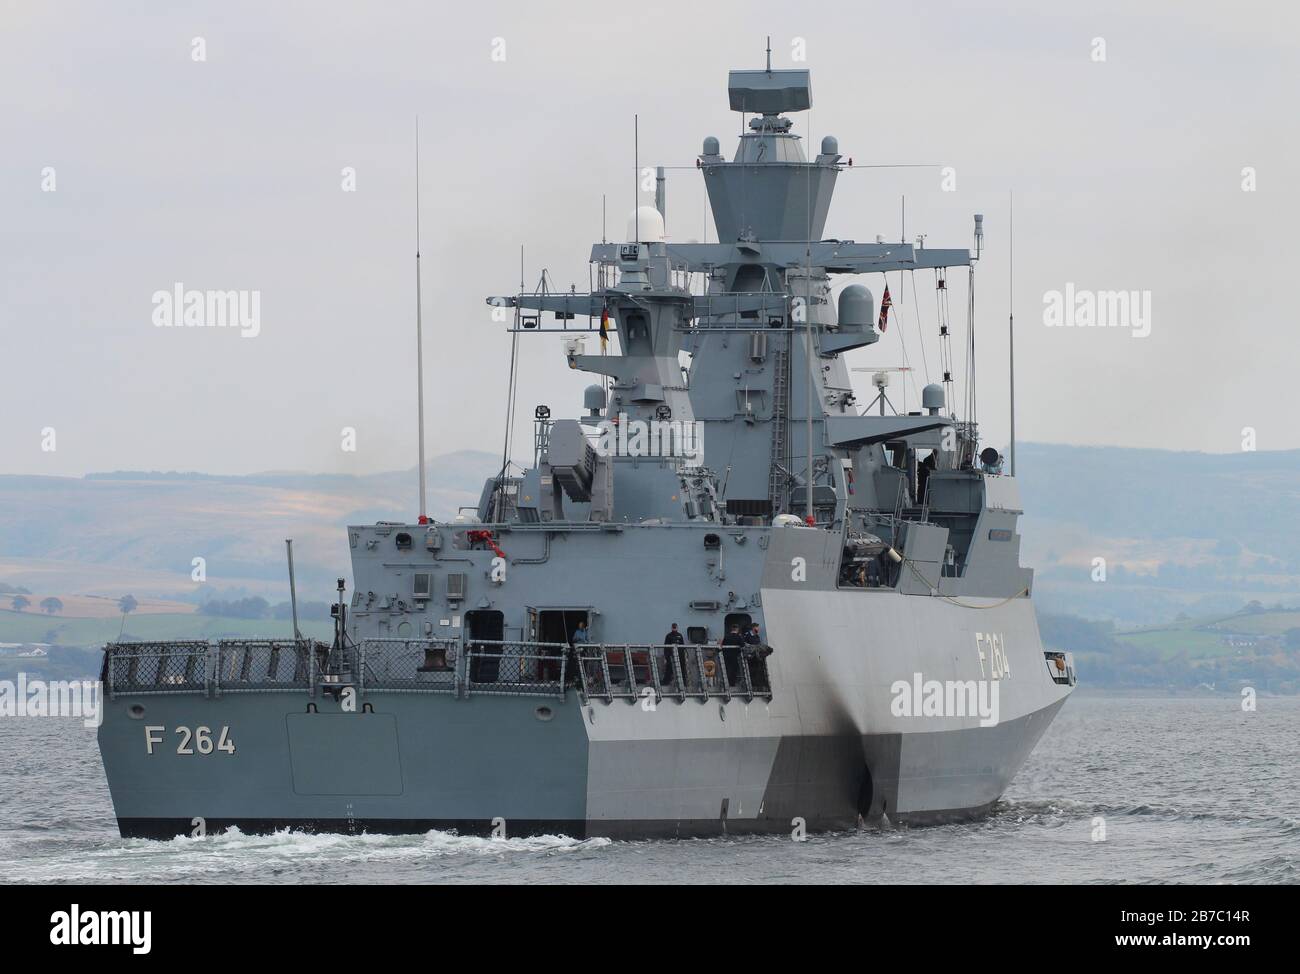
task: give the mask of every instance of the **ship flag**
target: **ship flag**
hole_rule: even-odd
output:
[[[887,282],[881,302],[878,320],[878,328],[882,333],[886,330],[888,314],[892,304],[888,285]]]

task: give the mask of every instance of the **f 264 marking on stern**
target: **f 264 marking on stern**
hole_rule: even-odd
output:
[[[216,752],[234,754],[236,750],[228,725],[222,725],[217,739],[214,743],[212,729],[206,726],[199,726],[192,729],[185,726],[178,726],[172,731],[178,738],[176,755],[207,755]],[[144,729],[145,733],[146,753],[152,756],[155,752],[155,746],[163,743],[167,728],[163,725],[147,725]]]
[[[985,662],[989,662],[991,671],[990,675],[992,679],[999,680],[1011,677],[1011,669],[1005,647],[1005,636],[1001,633],[975,633],[976,646],[982,677],[986,676]]]

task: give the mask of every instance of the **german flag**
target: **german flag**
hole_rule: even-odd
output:
[[[602,353],[606,352],[608,341],[609,314],[607,303],[602,308],[600,319],[599,332]]]

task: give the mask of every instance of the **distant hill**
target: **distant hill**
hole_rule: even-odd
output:
[[[224,596],[259,595],[278,601],[288,597],[284,539],[293,537],[300,599],[331,600],[336,577],[350,573],[345,526],[385,519],[414,519],[417,503],[415,469],[364,476],[271,473],[242,476],[217,476],[197,473],[117,472],[77,478],[0,476],[0,581],[42,593],[169,598],[197,601],[205,592]],[[449,519],[462,505],[476,505],[483,483],[500,463],[499,455],[469,451],[434,457],[428,464],[430,514]],[[205,559],[206,583],[191,578],[193,558]],[[8,608],[8,600],[0,595],[0,608]]]
[[[1073,651],[1081,681],[1092,687],[1129,687],[1236,692],[1242,685],[1273,693],[1300,693],[1300,607],[1272,611],[1257,603],[1230,615],[1191,619],[1186,618],[1161,626],[1116,632],[1110,624],[1039,612],[1041,634],[1048,647]]]
[[[1127,625],[1160,622],[1184,613],[1195,615],[1232,612],[1254,598],[1268,604],[1294,601],[1300,594],[1300,451],[1263,452],[1217,455],[1134,449],[1074,447],[1031,443],[1018,446],[1017,465],[1025,508],[1023,561],[1036,569],[1036,593],[1039,609],[1114,620]],[[1093,558],[1106,558],[1106,581],[1092,581]]]

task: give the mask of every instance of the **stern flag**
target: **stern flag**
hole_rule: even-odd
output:
[[[606,352],[608,340],[608,334],[609,314],[607,305],[602,307],[599,329],[599,335],[602,353]]]
[[[892,304],[888,285],[887,282],[881,302],[878,320],[878,328],[882,333],[886,330],[888,314]]]

